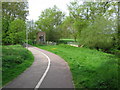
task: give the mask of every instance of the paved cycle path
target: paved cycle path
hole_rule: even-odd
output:
[[[4,88],[74,88],[73,84],[72,79],[71,73],[67,63],[60,57],[50,52],[37,48],[38,47],[29,46],[28,49],[29,50],[33,53],[34,57],[34,62],[31,66],[31,67],[26,70],[20,75],[12,81],[5,86]]]

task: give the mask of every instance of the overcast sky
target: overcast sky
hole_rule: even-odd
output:
[[[68,14],[67,5],[68,4],[70,4],[68,3],[75,0],[30,0],[28,1],[29,3],[29,16],[27,18],[30,20],[37,20],[38,18],[39,15],[40,17],[41,12],[46,9],[50,7],[53,7],[55,5],[61,10],[67,14]]]

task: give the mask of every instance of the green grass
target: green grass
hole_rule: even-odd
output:
[[[72,41],[76,41],[73,39],[59,39],[63,41],[68,41],[68,42]]]
[[[12,80],[19,75],[27,68],[33,63],[34,59],[34,58],[31,52],[19,45],[10,45],[8,46],[3,46],[2,49],[2,85],[4,85],[8,83],[8,82]]]
[[[67,44],[69,42],[75,43],[76,44],[75,40],[73,39],[60,39],[58,42],[58,44]]]
[[[60,56],[66,61],[67,61],[70,67],[70,69],[72,73],[74,84],[76,88],[117,88],[118,86],[118,61],[120,58],[117,57],[117,56],[110,54],[109,54],[95,50],[93,50],[86,48],[79,48],[66,45],[58,45],[54,46],[36,46],[42,49],[44,49],[54,53]]]

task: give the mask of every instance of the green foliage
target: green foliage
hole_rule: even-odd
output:
[[[101,16],[102,17],[97,17],[93,24],[90,25],[85,29],[81,32],[81,35],[79,41],[80,39],[80,44],[82,44],[93,48],[94,47],[96,48],[109,49],[113,47],[113,42],[114,34],[117,32],[112,28],[113,26],[112,21],[110,21]]]
[[[118,35],[116,17],[118,12],[117,3],[115,2],[83,2],[82,4],[77,0],[72,2],[68,5],[69,15],[70,19],[72,20],[71,25],[71,27],[69,26],[66,28],[74,28],[75,33],[74,31],[73,34],[74,35],[78,37],[76,38],[79,39],[79,43],[89,47],[100,48],[105,49],[109,49],[113,47],[116,47],[118,42],[117,43],[119,37],[117,37]],[[66,22],[69,23],[71,22]],[[77,35],[76,34],[77,31]]]
[[[47,41],[57,41],[60,37],[60,30],[61,26],[60,26],[62,22],[64,15],[55,5],[53,8],[51,8],[44,10],[40,16],[38,21],[36,23],[39,29],[42,31],[46,32],[46,37]]]
[[[30,52],[26,49],[19,45],[11,45],[9,46],[2,46],[2,81],[3,85],[4,85],[15,78],[16,77],[20,74],[27,68],[31,65],[34,59],[32,53]]]
[[[19,19],[17,19],[11,22],[9,27],[9,31],[7,32],[9,36],[7,37],[8,39],[6,40],[10,40],[8,42],[12,44],[22,44],[26,37],[26,30],[25,32],[26,28],[26,25],[24,21]]]
[[[9,32],[10,23],[17,19],[21,19],[21,20],[25,21],[28,14],[28,3],[26,2],[2,2],[2,44],[12,44],[10,38],[8,37],[9,35],[8,30]],[[15,37],[13,35],[10,37]],[[17,27],[17,22],[16,25]],[[19,36],[21,36],[20,34]],[[17,41],[16,42],[17,44]]]
[[[4,44],[8,44],[9,42],[8,37],[7,39],[8,34],[7,33],[9,29],[9,24],[10,22],[8,18],[2,18],[2,43]]]
[[[28,15],[28,3],[26,2],[2,2],[2,18],[8,18],[10,22],[11,21],[12,21],[16,19],[17,18],[24,20],[26,20],[26,16]]]
[[[82,48],[74,47],[66,45],[57,45],[55,46],[36,46],[38,47],[47,50],[56,54],[60,56],[66,61],[67,61],[70,67],[70,71],[71,70],[74,82],[75,88],[108,88],[116,88],[120,87],[118,85],[118,61],[120,58],[117,57],[117,56],[110,54],[109,54],[95,50],[93,50],[86,48]],[[57,49],[52,49],[55,48]]]
[[[33,20],[29,21],[27,21],[27,27],[28,39],[32,41],[35,41],[36,40],[36,36],[38,32],[37,27],[36,28],[35,24]]]
[[[118,19],[117,17],[118,21],[118,47],[120,51],[120,0],[118,3]]]
[[[70,38],[71,37],[75,39],[75,41],[76,41],[78,33],[78,32],[74,26],[75,26],[75,20],[69,16],[67,16],[64,20],[62,24],[62,33],[64,33],[62,36],[62,38],[65,38],[67,35],[67,38]]]

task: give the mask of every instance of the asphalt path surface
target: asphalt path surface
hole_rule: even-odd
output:
[[[72,82],[72,77],[68,64],[60,57],[50,52],[37,48],[38,47],[28,46],[30,47],[26,48],[32,52],[34,56],[34,60],[33,64],[20,75],[12,81],[3,87],[3,89],[6,88],[35,88],[33,89],[38,88],[74,88],[73,81]]]

